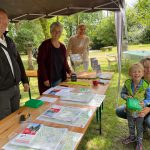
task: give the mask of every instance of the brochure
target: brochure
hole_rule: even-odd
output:
[[[109,83],[110,81],[111,80],[102,79],[101,78],[98,82],[105,85]]]
[[[88,103],[92,100],[93,96],[93,94],[89,93],[77,93],[69,92],[69,93],[65,95],[60,97],[61,100],[64,101],[71,101],[84,103]]]
[[[96,76],[99,77],[101,79],[105,79],[110,80],[112,78],[112,74],[108,73],[100,73]]]
[[[66,117],[63,116],[63,120],[61,116],[61,119],[52,118],[47,116],[44,116],[42,113],[38,118],[37,116],[37,120],[41,120],[43,121],[56,123],[66,125],[78,127],[83,128],[85,127],[88,121],[91,116],[95,111],[96,108],[83,108],[68,106],[62,106],[66,109],[71,109],[68,111],[70,112],[72,108],[73,109],[77,109],[75,110],[81,113],[73,114],[75,113],[71,114],[73,113],[70,114],[70,113],[67,115],[64,116]],[[68,122],[68,119],[65,120],[64,118],[67,118],[67,117],[70,118]],[[74,118],[73,120],[71,119]]]
[[[57,105],[52,105],[49,109],[42,114],[43,117],[53,118],[61,121],[73,122],[78,118],[81,113],[80,109],[79,109],[75,107],[68,107]]]
[[[31,143],[27,145],[21,144],[19,145],[15,143],[9,142],[5,145],[4,145],[3,149],[6,150],[17,150],[17,147],[20,150],[30,150],[32,147],[32,149],[47,150],[60,150],[59,148],[61,144],[61,143],[65,138],[68,134],[68,129],[64,128],[60,128],[48,127],[43,125],[40,131],[32,141]]]
[[[25,129],[12,140],[11,143],[17,145],[27,145],[31,143],[34,139],[41,128],[42,125],[41,124],[31,123],[30,123]]]
[[[64,128],[56,128],[44,126],[43,127],[41,131],[42,134],[38,137],[36,138],[32,144],[32,147],[39,147],[36,149],[45,150],[71,150],[75,149],[75,148],[83,136],[83,134],[75,132],[69,131],[68,131]],[[6,150],[35,150],[35,148],[33,148],[22,146],[14,145],[9,142],[7,144],[3,146],[3,149]],[[50,139],[51,137],[51,141]]]
[[[77,100],[76,101],[74,100],[75,101],[69,100],[63,100],[60,102],[71,104],[77,104],[87,106],[91,106],[100,107],[100,106],[104,100],[105,99],[105,95],[95,94],[91,94],[92,96],[91,100],[89,102],[85,101],[85,102]],[[83,93],[88,95],[90,94],[88,93]]]
[[[41,100],[45,102],[53,103],[57,101],[58,98],[55,98],[43,96],[38,99]]]
[[[43,94],[48,94],[53,95],[60,96],[67,92],[73,91],[75,89],[73,88],[61,86],[57,86],[52,88],[51,88],[44,92]]]

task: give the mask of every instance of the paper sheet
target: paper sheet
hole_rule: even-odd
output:
[[[63,138],[57,147],[56,150],[74,150],[76,146],[83,136],[83,134],[75,132],[69,131],[68,131]],[[49,133],[53,132],[55,134],[57,134],[57,132],[55,132],[58,129],[59,133],[59,137],[61,135],[61,131],[64,131],[60,129],[59,131],[59,128],[55,128],[54,129],[51,127],[44,127],[47,133],[45,137],[44,140],[45,140],[44,143],[41,144],[41,143],[43,140],[43,139],[42,139],[44,135],[42,136],[41,134],[41,136],[37,143],[35,144],[41,145],[39,147],[39,149],[42,150],[40,147],[42,147],[42,145],[46,145],[46,143],[47,139],[46,141],[45,138],[47,138],[48,135],[49,137]],[[8,143],[3,147],[4,149],[5,150],[34,150],[36,149],[32,148],[20,146],[13,145],[9,143]],[[39,141],[39,144],[38,143]]]
[[[73,122],[76,121],[76,120],[82,112],[82,110],[78,108],[72,107],[65,107],[58,105],[53,105],[41,115],[44,117],[46,117],[54,119],[61,121]]]
[[[49,102],[52,103],[56,102],[58,98],[55,98],[43,96],[40,98],[38,99],[41,100],[45,102]]]
[[[74,88],[72,88],[61,86],[57,86],[52,88],[51,88],[44,92],[43,94],[48,94],[52,95],[61,96],[65,93],[67,93],[74,90]]]
[[[60,97],[61,100],[64,101],[71,101],[83,103],[89,103],[92,99],[93,98],[93,94],[89,93],[76,93],[70,92],[65,95]]]
[[[110,80],[112,78],[112,74],[108,73],[100,73],[96,76],[99,77],[101,79],[105,79]]]
[[[83,99],[79,100],[81,99],[76,100],[72,100],[71,97],[69,100],[69,97],[67,97],[63,99],[61,99],[61,102],[71,104],[77,104],[87,106],[91,106],[100,107],[100,106],[104,100],[105,99],[105,95],[96,94],[92,94],[92,97],[90,101],[82,100]],[[67,99],[67,100],[64,99],[68,98]],[[87,95],[88,97],[88,94]]]
[[[83,108],[73,107],[79,110],[80,111],[81,111],[80,115],[78,116],[76,120],[71,122],[72,121],[66,121],[60,120],[53,118],[43,116],[42,113],[38,118],[37,116],[37,120],[40,120],[48,122],[52,122],[60,124],[68,125],[78,127],[84,128],[87,123],[89,119],[93,114],[95,111],[95,109],[89,108]],[[61,106],[67,109],[67,107],[70,107],[68,106]]]

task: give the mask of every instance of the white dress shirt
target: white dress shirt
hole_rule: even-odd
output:
[[[8,52],[3,48],[2,48],[7,58],[12,72],[12,73],[14,77],[14,71],[11,59]],[[7,43],[6,42],[5,37],[2,38],[4,39],[0,38],[0,43],[4,45],[6,47],[7,47]]]

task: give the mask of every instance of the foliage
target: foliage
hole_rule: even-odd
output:
[[[26,53],[27,48],[27,44],[30,43],[32,44],[32,47],[38,47],[41,42],[44,38],[44,34],[43,34],[41,26],[38,20],[34,21],[30,21],[32,22],[27,21],[23,21],[18,23],[19,24],[10,24],[9,30],[12,31],[9,34],[15,42],[16,44],[16,48],[17,46],[18,51],[25,53]]]
[[[26,46],[25,46],[28,41],[33,42],[33,46],[36,48],[37,47],[46,39],[50,38],[50,24],[55,21],[58,21],[62,23],[64,27],[63,34],[61,37],[60,41],[65,43],[67,45],[69,39],[72,35],[76,34],[76,28],[79,23],[84,23],[87,27],[87,35],[90,37],[91,41],[91,45],[92,49],[99,49],[102,47],[112,45],[116,45],[116,38],[114,20],[114,13],[112,12],[108,12],[98,11],[100,12],[86,13],[79,13],[69,16],[63,16],[48,18],[43,18],[38,20],[30,21],[21,21],[20,23],[14,24],[10,24],[9,31],[10,29],[9,35],[15,40],[17,47],[19,51],[24,52],[26,51]],[[132,7],[130,7],[126,9],[127,21],[127,27],[129,44],[131,44],[150,43],[150,21],[149,17],[150,15],[150,11],[149,7],[150,5],[150,1],[146,0],[140,0]]]
[[[141,0],[132,8],[127,8],[127,21],[128,31],[129,39],[129,43],[133,44],[144,43],[150,43],[150,37],[149,30],[150,24],[149,20],[150,12],[149,5],[150,7],[150,2],[146,0]]]
[[[95,32],[93,38],[93,43],[92,48],[95,48],[93,49],[97,48],[99,49],[104,46],[109,46],[109,45],[113,46],[116,45],[116,35],[115,31],[114,18],[113,16],[108,16],[110,17],[107,17],[101,20],[101,21],[95,28]]]

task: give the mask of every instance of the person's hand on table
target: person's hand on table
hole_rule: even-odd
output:
[[[141,117],[145,117],[149,112],[150,114],[150,107],[146,107],[140,112],[139,112],[138,116]]]
[[[48,79],[47,81],[44,81],[44,85],[47,87],[50,87],[50,83]]]
[[[25,93],[26,92],[28,92],[30,87],[28,83],[24,83],[23,85]]]

